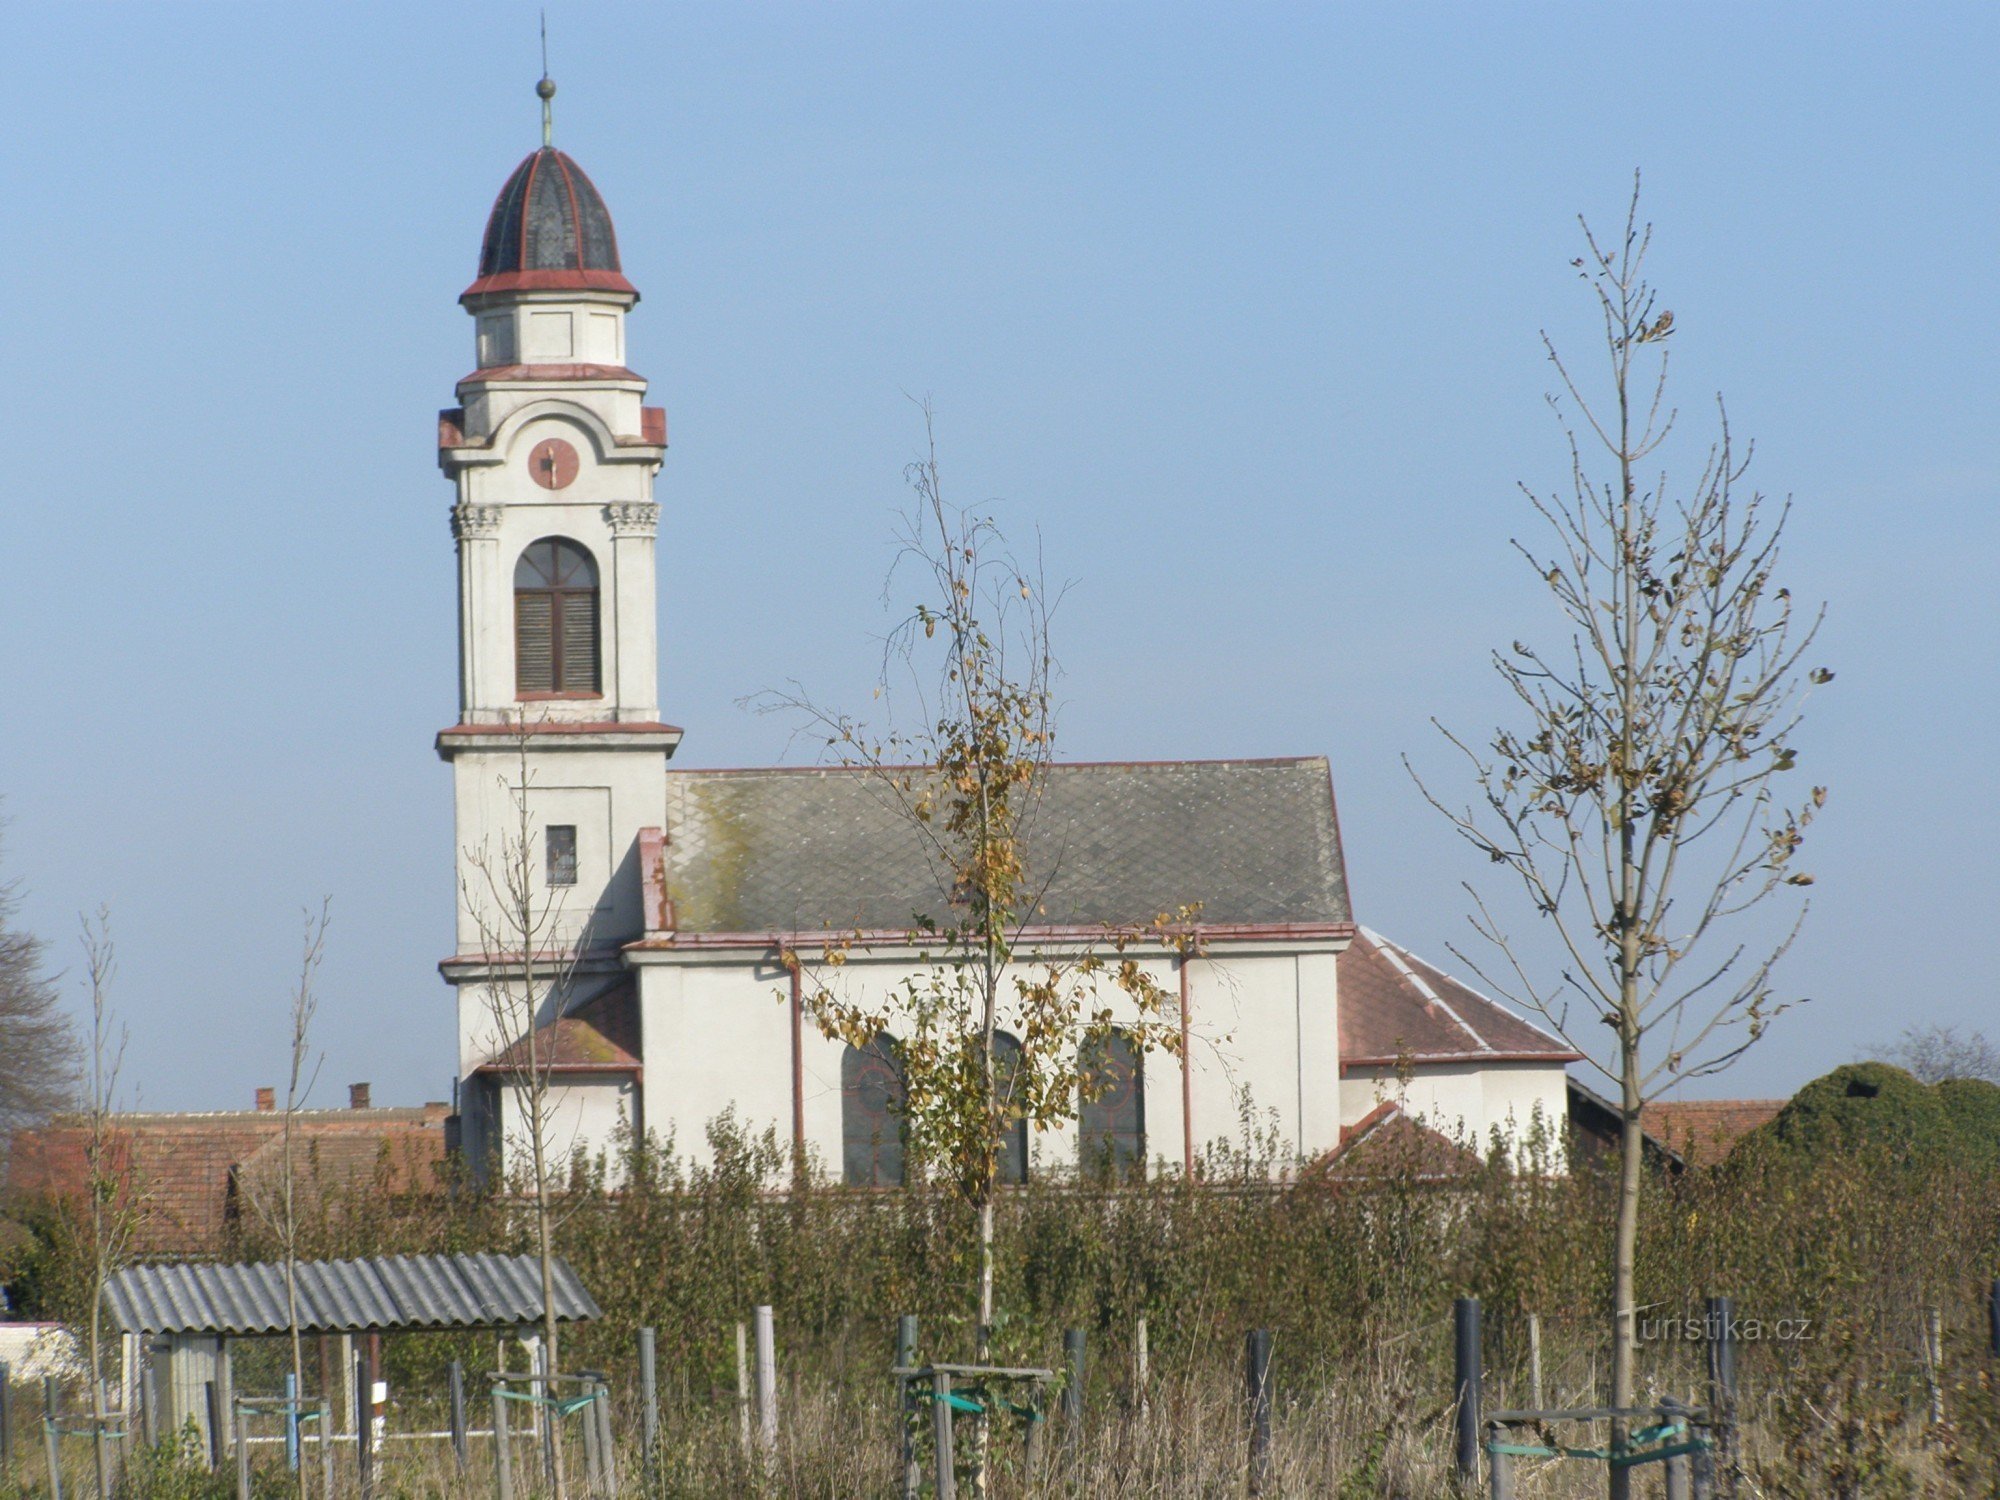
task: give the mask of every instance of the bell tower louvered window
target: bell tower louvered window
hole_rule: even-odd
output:
[[[592,696],[601,692],[598,570],[589,553],[576,543],[560,538],[543,538],[525,549],[515,569],[516,692],[520,696]]]

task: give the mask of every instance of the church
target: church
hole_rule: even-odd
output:
[[[475,364],[438,420],[438,460],[453,489],[450,524],[458,561],[459,713],[435,744],[453,774],[458,902],[455,952],[439,966],[456,996],[462,1142],[473,1161],[518,1160],[525,1130],[524,1061],[546,1080],[547,1146],[559,1155],[606,1150],[630,1127],[699,1155],[708,1123],[725,1113],[810,1153],[833,1177],[868,1186],[899,1181],[893,1050],[850,1048],[819,1033],[781,956],[852,942],[842,977],[862,995],[889,996],[922,960],[911,931],[943,903],[917,834],[867,773],[837,766],[689,771],[672,763],[684,733],[662,717],[655,547],[663,517],[672,525],[667,418],[627,359],[627,322],[638,302],[604,198],[576,162],[551,145],[544,79],[544,142],[506,177],[484,230],[476,276],[459,300],[474,322]],[[1007,1144],[1007,1175],[1062,1173],[1106,1150],[1135,1165],[1192,1171],[1205,1143],[1238,1135],[1245,1110],[1300,1165],[1330,1158],[1393,1116],[1482,1143],[1564,1121],[1569,1045],[1355,922],[1328,760],[1310,756],[1244,761],[1060,763],[1046,774],[1029,862],[1049,884],[1032,942],[1055,952],[1160,912],[1199,907],[1199,948],[1129,949],[1178,1004],[1182,1056],[1112,1048],[1117,1084],[1068,1127]]]

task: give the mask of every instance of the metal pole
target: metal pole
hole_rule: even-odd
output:
[[[238,1500],[251,1500],[251,1473],[247,1415],[239,1408],[233,1413],[233,1429],[236,1452],[237,1487]]]
[[[1248,1492],[1254,1496],[1262,1495],[1269,1475],[1271,1439],[1270,1403],[1268,1382],[1272,1335],[1270,1330],[1259,1329],[1249,1332],[1246,1342],[1246,1388],[1250,1430]]]
[[[657,1484],[657,1459],[659,1416],[657,1394],[655,1329],[643,1326],[638,1332],[638,1351],[642,1406],[642,1477],[648,1494]]]
[[[778,1420],[775,1363],[773,1308],[769,1305],[758,1305],[754,1311],[759,1439],[767,1464],[774,1455],[778,1436]]]
[[[1453,1301],[1454,1325],[1455,1395],[1457,1403],[1455,1470],[1460,1485],[1469,1490],[1477,1481],[1482,1396],[1481,1341],[1481,1308],[1477,1298],[1462,1297]]]
[[[492,1395],[494,1453],[497,1500],[513,1500],[510,1448],[504,1386],[497,1382],[491,1387]]]
[[[468,1462],[467,1423],[463,1366],[461,1361],[454,1359],[449,1364],[449,1384],[451,1439],[457,1470],[462,1473]]]
[[[149,1339],[145,1344],[141,1366],[140,1381],[142,1432],[144,1442],[150,1449],[157,1441],[158,1404],[158,1387],[154,1345]]]
[[[952,1382],[949,1373],[938,1371],[933,1376],[933,1422],[937,1461],[935,1494],[938,1500],[955,1500],[955,1457],[953,1431],[953,1415],[950,1401]]]
[[[59,1435],[58,1430],[58,1390],[56,1377],[45,1375],[43,1388],[44,1400],[44,1424],[45,1445],[50,1477],[50,1491],[52,1500],[62,1500]]]
[[[300,1466],[299,1429],[297,1418],[298,1385],[295,1373],[287,1370],[284,1377],[285,1408],[284,1415],[284,1431],[286,1460],[288,1472],[297,1472]]]
[[[12,1419],[11,1374],[10,1368],[4,1360],[0,1360],[0,1475],[5,1475],[12,1463]]]
[[[921,1490],[921,1471],[916,1452],[917,1401],[914,1376],[897,1376],[901,1430],[902,1500],[916,1500]],[[915,1315],[903,1314],[898,1317],[894,1368],[907,1370],[916,1368],[919,1322]]]
[[[1991,1283],[1989,1297],[1989,1352],[1993,1358],[2000,1361],[2000,1278],[1995,1278]]]

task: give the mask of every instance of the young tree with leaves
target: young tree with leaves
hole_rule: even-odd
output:
[[[115,1125],[115,1109],[126,1039],[111,1010],[110,990],[117,964],[108,911],[101,908],[94,918],[84,919],[81,939],[89,1004],[85,1156],[87,1198],[83,1220],[75,1227],[86,1241],[81,1248],[90,1273],[87,1346],[95,1473],[100,1500],[111,1500],[113,1477],[107,1439],[111,1416],[105,1405],[102,1354],[104,1293],[109,1280],[129,1259],[142,1208],[140,1185],[134,1179],[128,1138]]]
[[[1669,338],[1677,325],[1643,275],[1652,229],[1640,219],[1637,180],[1621,236],[1604,241],[1583,224],[1586,254],[1573,262],[1601,317],[1605,371],[1593,388],[1544,335],[1560,392],[1551,397],[1569,441],[1569,479],[1555,492],[1524,491],[1549,530],[1546,545],[1515,544],[1555,599],[1569,636],[1555,651],[1517,642],[1492,658],[1520,717],[1479,746],[1446,732],[1470,764],[1476,795],[1467,807],[1424,793],[1476,849],[1509,872],[1554,936],[1558,959],[1550,973],[1475,889],[1473,925],[1498,961],[1459,956],[1588,1054],[1608,1027],[1622,1135],[1614,1265],[1613,1406],[1630,1407],[1636,1394],[1636,1259],[1645,1103],[1676,1083],[1720,1071],[1758,1040],[1786,1005],[1772,990],[1773,967],[1797,935],[1805,902],[1775,927],[1740,921],[1754,906],[1812,883],[1794,864],[1826,789],[1786,794],[1804,685],[1832,675],[1800,670],[1821,615],[1796,616],[1792,595],[1775,580],[1788,508],[1743,487],[1749,452],[1738,450],[1719,401],[1717,430],[1689,480],[1675,487],[1658,455],[1675,427],[1667,392]],[[1612,1495],[1629,1493],[1629,1470],[1613,1470]]]
[[[1019,1121],[1038,1132],[1070,1121],[1108,1082],[1101,1061],[1115,1032],[1137,1051],[1180,1051],[1176,1000],[1137,957],[1142,945],[1184,955],[1192,947],[1193,910],[1141,915],[1131,927],[1051,933],[1041,902],[1055,869],[1039,865],[1031,833],[1053,750],[1051,599],[1038,574],[1010,554],[994,522],[946,502],[929,407],[925,407],[926,450],[905,472],[916,499],[901,526],[899,564],[917,573],[921,591],[888,639],[879,698],[910,697],[917,727],[872,734],[855,719],[794,694],[770,695],[765,704],[802,713],[843,763],[870,773],[896,806],[939,887],[943,919],[912,914],[917,963],[888,993],[871,999],[846,982],[859,944],[833,944],[817,956],[789,949],[782,962],[800,978],[802,998],[822,1034],[862,1050],[891,1034],[904,1085],[898,1111],[910,1160],[947,1178],[976,1220],[975,1362],[989,1362],[995,1315],[995,1201],[1004,1139]],[[974,1488],[984,1493],[985,1426],[977,1431]],[[1004,1027],[1019,1040],[1003,1057],[997,1041]]]

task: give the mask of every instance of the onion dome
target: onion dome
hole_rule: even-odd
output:
[[[486,225],[477,277],[464,296],[517,291],[558,290],[601,290],[637,294],[621,271],[614,228],[603,199],[582,169],[566,154],[546,144],[518,164],[499,193]]]

